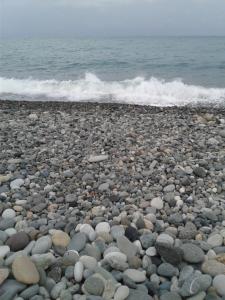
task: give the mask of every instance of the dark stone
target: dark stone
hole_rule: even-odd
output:
[[[206,176],[206,170],[202,167],[196,167],[195,169],[194,167],[193,173],[198,177],[202,178]]]
[[[135,242],[134,241],[138,240],[139,236],[139,234],[136,228],[132,227],[133,226],[128,226],[125,231],[125,235],[131,242]]]
[[[130,278],[126,275],[124,273],[123,276],[123,282],[125,286],[126,284],[129,288],[136,289],[137,287],[136,283]]]
[[[183,258],[183,252],[180,248],[171,246],[166,244],[165,244],[160,243],[156,244],[156,249],[159,255],[167,262],[172,264],[173,265],[177,265],[181,263]]]
[[[6,241],[6,246],[7,244],[10,248],[10,250],[14,252],[22,250],[28,245],[30,240],[28,234],[24,232],[21,231],[13,235]]]

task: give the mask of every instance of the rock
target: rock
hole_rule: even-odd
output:
[[[206,176],[206,170],[202,167],[197,167],[193,169],[193,173],[198,177],[203,178]]]
[[[79,252],[80,251],[85,247],[87,240],[86,235],[84,233],[80,232],[78,233],[76,233],[72,238],[68,246],[68,250],[75,250]]]
[[[9,174],[7,175],[0,175],[0,184],[8,182],[12,177],[13,176]]]
[[[69,244],[70,242],[70,238],[68,234],[67,233],[60,230],[56,230],[52,235],[52,242],[54,246],[58,247],[62,247],[66,248]]]
[[[214,247],[221,246],[223,243],[223,237],[219,234],[214,234],[212,235],[208,238],[207,243],[214,248]]]
[[[154,245],[156,240],[156,235],[152,233],[143,233],[145,234],[141,235],[140,240],[141,244],[144,249],[146,249]]]
[[[128,264],[126,263],[127,259],[127,256],[124,254],[120,252],[110,252],[105,255],[104,260],[105,261],[113,268],[117,270],[119,270],[123,271],[128,268]]]
[[[111,227],[111,234],[115,240],[119,237],[122,236],[124,236],[125,232],[124,227],[120,225],[115,225]]]
[[[136,299],[141,300],[152,300],[154,299],[145,292],[141,290],[134,290],[130,289],[130,291],[129,295],[126,300],[138,300]]]
[[[80,227],[80,232],[85,233],[89,240],[92,241],[96,238],[96,233],[94,229],[93,229],[91,225],[87,224],[82,224]]]
[[[5,209],[2,214],[2,218],[4,219],[8,219],[13,218],[16,216],[16,212],[12,209]]]
[[[15,219],[13,218],[9,219],[2,219],[0,222],[0,230],[5,230],[9,228],[12,228],[13,227],[15,223]]]
[[[33,295],[34,296],[37,295],[39,291],[39,286],[40,285],[37,284],[33,285],[23,291],[20,295],[20,297],[22,297],[24,299],[31,299]]]
[[[82,262],[86,270],[87,269],[93,271],[95,270],[93,269],[95,269],[97,265],[97,261],[96,258],[89,256],[85,255],[80,257],[80,261]]]
[[[107,191],[109,188],[110,187],[108,182],[104,183],[103,183],[99,185],[98,190],[101,192]]]
[[[66,285],[64,281],[62,281],[60,282],[55,285],[54,286],[51,291],[51,293],[50,293],[52,298],[55,299],[57,299],[62,291],[63,290],[67,289],[66,288]]]
[[[182,251],[183,249],[183,254],[184,260],[190,263],[199,263],[203,261],[204,259],[204,253],[202,249],[195,245],[190,243],[188,243],[181,246]]]
[[[80,262],[80,261],[76,263],[74,269],[74,277],[76,282],[81,282],[81,281],[83,277],[84,266],[82,262]]]
[[[48,236],[45,236],[41,237],[37,240],[33,249],[32,250],[32,254],[42,254],[48,252],[52,245],[52,241],[50,237]]]
[[[0,246],[0,258],[4,258],[10,251],[10,250],[9,246]]]
[[[160,300],[182,300],[182,299],[179,294],[178,294],[175,292],[167,292],[163,293],[160,297]]]
[[[28,234],[22,231],[17,233],[16,233],[11,236],[7,241],[6,243],[10,248],[10,250],[14,252],[22,250],[28,245],[30,240]]]
[[[214,279],[213,280],[213,286],[216,290],[219,295],[221,296],[225,296],[225,275],[223,274],[219,275],[216,275]]]
[[[98,296],[102,296],[104,289],[104,282],[101,278],[101,277],[96,274],[92,276],[91,276],[85,280],[83,287],[84,291],[88,294]]]
[[[159,275],[167,277],[171,277],[177,275],[178,271],[175,267],[172,267],[174,266],[168,263],[162,263],[158,268],[157,272],[158,272]]]
[[[131,279],[136,283],[140,283],[145,281],[146,279],[146,275],[145,271],[141,271],[134,269],[128,269],[123,273]]]
[[[15,280],[11,279],[7,279],[1,286],[0,288],[1,292],[0,296],[0,300],[9,300],[14,299],[14,296],[18,293],[25,289],[26,285],[23,284],[18,282]]]
[[[39,267],[40,267],[44,269],[48,269],[51,264],[52,266],[53,262],[54,264],[56,259],[55,256],[51,253],[46,253],[42,254],[38,254],[32,255],[32,260],[38,268]]]
[[[202,265],[201,269],[203,270],[201,271],[212,276],[221,275],[221,274],[225,275],[225,265],[213,259],[211,260],[205,261]]]
[[[166,185],[168,186],[164,187],[163,191],[166,193],[169,193],[175,191],[175,185],[173,184],[169,184],[171,185]]]
[[[92,155],[88,158],[88,161],[91,163],[100,162],[108,159],[108,155],[100,155],[96,156]]]
[[[67,300],[72,300],[73,298],[71,291],[68,289],[66,290],[62,290],[60,293],[60,299]]]
[[[179,234],[179,238],[181,239],[188,240],[194,239],[197,233],[197,230],[195,225],[191,222],[187,222],[184,228],[180,230]]]
[[[155,197],[157,198],[153,198],[151,201],[151,206],[159,210],[161,210],[163,208],[164,204],[161,198],[159,197]]]
[[[117,243],[118,247],[122,253],[123,252],[128,258],[131,258],[136,255],[136,254],[138,250],[137,246],[132,243],[124,236],[121,236],[117,238]]]
[[[64,255],[62,259],[62,264],[65,266],[74,266],[77,261],[79,261],[79,256],[78,252],[72,250],[68,250],[68,251],[64,253]]]
[[[129,295],[129,288],[126,286],[120,286],[117,290],[114,296],[114,300],[125,300]]]
[[[171,245],[171,247],[174,243],[174,240],[170,235],[163,233],[159,235],[156,241],[157,244]]]
[[[105,233],[109,233],[110,231],[110,225],[106,222],[102,222],[98,223],[95,229],[96,233],[98,234]]]
[[[9,274],[9,269],[7,268],[0,268],[0,287],[2,283],[8,278]]]
[[[25,284],[35,284],[39,282],[40,277],[36,267],[32,261],[26,256],[19,256],[14,259],[12,266],[12,270],[13,274],[17,281],[18,281]]]
[[[22,179],[16,179],[12,181],[11,180],[10,187],[12,190],[16,189],[20,189],[20,187],[24,185],[24,180]]]
[[[158,243],[156,246],[156,249],[160,256],[167,262],[173,265],[177,265],[181,263],[183,258],[183,251],[178,247],[174,247],[170,245],[162,243]]]
[[[135,242],[133,241],[138,240],[139,234],[136,228],[132,227],[133,226],[128,226],[125,231],[125,235],[131,242]]]
[[[203,292],[201,292],[194,296],[188,298],[188,300],[204,300],[206,295],[206,293],[202,291]]]

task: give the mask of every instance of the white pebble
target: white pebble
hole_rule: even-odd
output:
[[[10,209],[5,209],[2,214],[2,218],[5,219],[14,218],[16,216],[16,212],[12,209],[8,208]]]
[[[114,300],[122,300],[126,299],[129,295],[129,288],[126,286],[120,286],[117,290],[114,296]]]
[[[151,201],[151,206],[159,210],[161,210],[162,209],[164,204],[163,203],[162,199],[159,197],[155,197],[157,198],[153,198]]]
[[[157,252],[155,247],[149,247],[146,251],[146,255],[151,256],[156,256]]]
[[[0,246],[0,258],[4,258],[10,251],[10,250],[9,246]]]
[[[102,233],[109,233],[110,231],[110,225],[106,222],[102,222],[98,223],[95,229],[95,230],[97,234]]]
[[[74,277],[76,281],[77,283],[78,281],[78,283],[82,281],[83,276],[84,266],[82,262],[78,261],[75,265],[74,270]]]

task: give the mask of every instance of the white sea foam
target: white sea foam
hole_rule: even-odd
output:
[[[142,77],[121,81],[102,81],[95,74],[87,73],[84,78],[75,80],[61,81],[54,80],[11,79],[0,77],[0,98],[6,98],[7,95],[23,96],[28,100],[46,99],[51,100],[75,101],[79,102],[83,101],[112,102],[134,104],[158,106],[180,106],[190,104],[205,104],[209,103],[220,104],[225,104],[225,88],[209,88],[198,86],[185,84],[180,80],[166,81],[155,78],[146,79]]]

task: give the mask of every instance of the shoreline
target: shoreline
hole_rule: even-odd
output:
[[[213,106],[213,104],[197,105],[173,106],[155,106],[134,104],[116,103],[89,102],[82,102],[60,101],[33,101],[25,100],[21,101],[0,99],[0,104],[1,108],[6,109],[24,108],[25,109],[38,109],[43,110],[47,109],[51,110],[58,109],[63,110],[74,109],[74,108],[82,110],[87,109],[106,109],[115,110],[124,109],[127,111],[131,111],[135,109],[138,112],[144,112],[148,113],[149,112],[153,113],[162,112],[174,112],[176,111],[190,113],[220,113],[225,114],[225,106]]]

